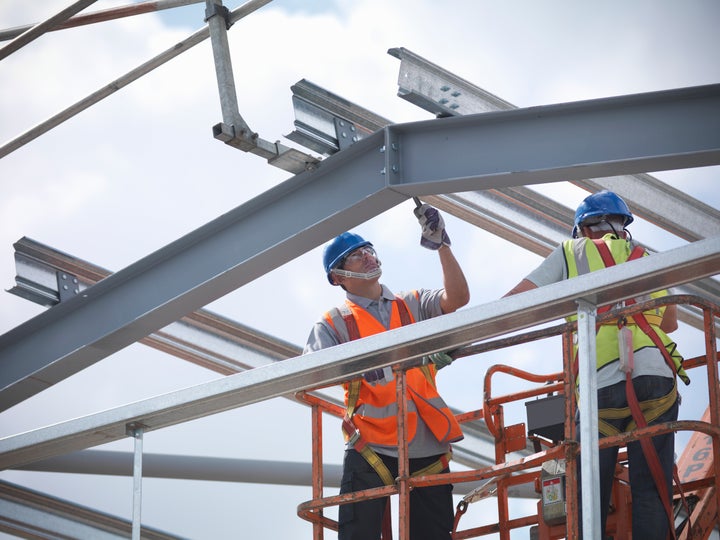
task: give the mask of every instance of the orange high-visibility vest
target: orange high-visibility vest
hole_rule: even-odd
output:
[[[440,443],[449,443],[462,439],[463,435],[460,427],[454,416],[435,388],[436,367],[432,364],[419,368],[411,368],[406,374],[408,421],[406,425],[407,440],[411,442],[416,433],[418,414]],[[362,378],[354,409],[352,420],[362,436],[368,443],[386,446],[397,446],[397,410],[395,377],[373,385]],[[385,327],[363,308],[346,299],[346,305],[355,321],[361,338],[386,331]],[[402,299],[398,298],[393,302],[389,329],[394,329],[402,326],[397,302],[403,302],[412,322],[416,322]],[[337,322],[328,311],[324,317],[333,328]],[[348,394],[351,383],[345,383],[345,405],[348,406]]]

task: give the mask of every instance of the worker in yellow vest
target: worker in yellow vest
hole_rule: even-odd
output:
[[[614,435],[640,426],[677,420],[679,397],[676,384],[676,374],[688,385],[689,380],[682,366],[682,358],[667,333],[677,329],[677,306],[673,304],[646,311],[620,321],[613,321],[598,328],[596,339],[596,359],[600,437]],[[646,251],[632,239],[626,228],[634,219],[626,203],[614,192],[602,191],[586,197],[576,210],[572,239],[563,242],[533,271],[506,295],[515,294],[622,263],[647,255]],[[633,538],[665,540],[671,528],[671,509],[674,460],[674,433],[654,437],[651,443],[631,442],[627,446],[633,509]],[[605,533],[618,447],[600,450],[601,527]],[[626,305],[668,295],[668,291],[661,290],[642,298],[626,299]],[[610,308],[605,306],[598,309],[598,313]],[[634,415],[632,410],[635,404],[639,405]]]
[[[414,210],[422,229],[421,245],[438,253],[443,276],[443,288],[432,290],[423,289],[395,294],[387,286],[380,283],[381,264],[372,244],[357,234],[346,232],[333,239],[324,249],[323,264],[328,281],[346,291],[345,303],[329,311],[314,325],[305,348],[305,353],[315,351],[455,311],[469,302],[469,289],[462,270],[451,249],[443,218],[436,209],[428,205],[422,205]],[[394,374],[389,367],[364,373],[362,377],[344,384],[346,412],[343,425],[346,447],[340,493],[346,493],[393,484],[398,474],[397,406]],[[408,405],[407,435],[411,474],[449,472],[450,444],[463,438],[459,424],[436,390],[436,371],[453,360],[443,353],[428,355],[428,361],[420,367],[410,369],[406,374]],[[415,489],[411,492],[409,529],[412,540],[450,540],[454,517],[451,484]],[[388,498],[341,505],[338,512],[339,540],[378,540],[387,534],[389,513]]]

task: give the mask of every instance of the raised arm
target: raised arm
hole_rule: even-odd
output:
[[[441,297],[440,303],[443,313],[450,313],[455,311],[469,302],[470,297],[469,288],[464,274],[449,245],[444,245],[437,250],[439,256],[443,274],[443,280],[444,292]]]
[[[469,302],[469,288],[463,272],[451,249],[451,241],[445,229],[445,223],[438,210],[428,204],[422,204],[416,199],[417,207],[413,210],[422,228],[420,244],[425,248],[436,251],[439,255],[443,276],[444,291],[440,300],[440,305],[443,313],[452,313]]]

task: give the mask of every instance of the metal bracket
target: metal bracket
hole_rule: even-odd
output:
[[[79,282],[76,276],[73,275],[66,272],[58,271],[56,273],[58,289],[58,298],[60,303],[61,303],[73,297],[79,293]]]
[[[339,150],[344,150],[359,140],[359,138],[356,127],[353,123],[338,117],[334,117],[334,122],[336,133],[336,137]]]
[[[208,23],[208,20],[215,16],[219,16],[225,20],[225,26],[228,31],[234,23],[231,19],[229,10],[226,6],[219,4],[211,4],[206,7],[205,14],[204,22]]]
[[[126,434],[131,437],[135,438],[138,434],[143,432],[147,427],[147,426],[139,422],[130,422],[126,424]]]

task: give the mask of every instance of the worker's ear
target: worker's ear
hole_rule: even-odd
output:
[[[333,272],[332,274],[331,272],[331,277],[334,285],[342,286],[343,283],[345,278]]]

